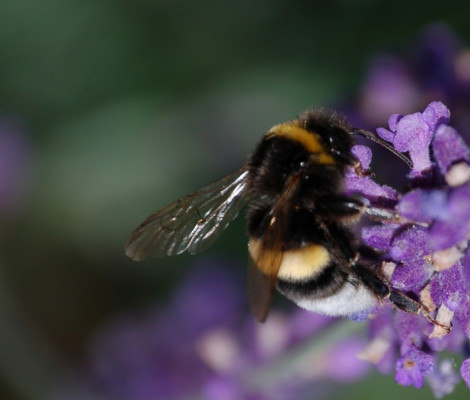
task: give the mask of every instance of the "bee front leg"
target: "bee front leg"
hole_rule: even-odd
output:
[[[342,220],[353,219],[360,216],[365,211],[366,207],[361,200],[353,197],[340,196],[336,197],[327,197],[316,203],[328,205],[328,214],[333,218],[338,220]]]
[[[361,201],[354,199],[346,199],[343,201],[333,204],[333,210],[341,217],[365,215],[372,220],[381,222],[386,221],[392,223],[406,223],[424,226],[428,226],[428,224],[424,222],[416,221],[405,218],[393,209],[369,206],[364,205]]]
[[[358,199],[349,197],[343,197],[332,200],[328,203],[331,207],[332,213],[340,218],[345,218],[359,216],[364,214],[373,220],[395,222],[403,222],[403,217],[395,211],[391,209],[364,205],[362,201]]]
[[[328,197],[321,200],[320,204],[328,204],[328,213],[334,218],[341,220],[353,219],[363,215],[365,215],[372,220],[381,222],[385,221],[393,223],[407,223],[425,226],[427,226],[427,223],[407,219],[391,208],[379,207],[365,205],[360,199],[354,197],[342,196],[338,196],[333,198]]]

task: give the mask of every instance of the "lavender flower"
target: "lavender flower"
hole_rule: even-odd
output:
[[[362,356],[376,364],[380,371],[388,372],[395,363],[395,379],[400,385],[422,387],[427,378],[437,397],[452,391],[457,379],[450,362],[445,361],[439,365],[438,359],[442,351],[459,352],[466,356],[462,346],[470,337],[470,296],[468,292],[470,281],[470,261],[466,254],[470,232],[470,150],[456,130],[449,125],[450,113],[447,107],[440,102],[433,102],[422,112],[404,116],[392,115],[389,120],[389,129],[379,128],[376,132],[401,152],[408,152],[414,165],[408,176],[408,186],[412,189],[403,195],[387,195],[384,190],[381,198],[377,198],[377,184],[366,177],[359,177],[352,172],[347,178],[347,185],[350,191],[359,191],[373,205],[379,207],[386,202],[401,215],[399,220],[362,228],[363,243],[383,253],[384,262],[383,269],[393,288],[419,300],[423,306],[423,314],[435,319],[435,324],[430,323],[423,316],[410,314],[398,310],[391,312],[386,306],[374,311],[376,317],[371,321],[369,330],[371,341]],[[470,358],[462,363],[461,376],[470,388]],[[355,151],[356,156],[366,165],[371,161],[364,151]],[[445,328],[453,325],[453,329],[450,334]]]

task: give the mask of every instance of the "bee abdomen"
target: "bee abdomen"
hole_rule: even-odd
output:
[[[341,268],[339,265],[331,264],[329,267],[325,268],[322,274],[312,279],[305,281],[296,281],[278,280],[277,284],[278,290],[300,307],[312,312],[332,316],[345,316],[354,314],[374,307],[378,301],[378,296],[359,279]]]
[[[282,258],[277,276],[279,280],[294,281],[305,281],[310,280],[322,274],[324,270],[330,263],[330,253],[324,246],[312,243],[304,246],[284,251],[263,248],[261,240],[252,237],[249,242],[248,246],[251,257],[256,262],[259,269],[268,276],[271,272],[271,262],[276,257],[265,257],[266,252],[278,251],[282,252],[281,257]]]

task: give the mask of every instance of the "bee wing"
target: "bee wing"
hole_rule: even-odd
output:
[[[267,226],[266,230],[263,235],[258,235],[260,238],[259,249],[256,259],[252,259],[249,266],[248,281],[248,301],[251,309],[258,321],[262,322],[266,319],[276,283],[279,270],[281,266],[285,249],[283,238],[289,221],[290,212],[294,206],[293,199],[297,191],[300,175],[296,174],[289,177],[284,187],[282,194],[266,217],[268,219],[267,224],[261,223],[262,228]]]
[[[249,263],[247,296],[250,308],[253,314],[259,322],[264,322],[268,314],[271,301],[273,295],[277,277],[277,273],[282,262],[283,254],[282,249],[278,249],[278,251],[264,251],[262,256],[258,257],[264,261],[258,260],[257,261],[250,259]],[[277,270],[276,272],[270,275],[263,272],[258,266],[260,262],[264,262],[270,265],[272,270]]]
[[[151,215],[132,233],[126,243],[126,255],[135,260],[139,260],[151,256],[157,257],[167,255],[173,255],[188,251],[192,254],[197,253],[208,247],[235,217],[246,202],[248,197],[248,169],[244,167],[213,183],[174,202]]]

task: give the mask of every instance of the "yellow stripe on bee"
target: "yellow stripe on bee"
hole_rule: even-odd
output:
[[[333,158],[330,154],[326,153],[324,148],[321,144],[317,135],[304,129],[294,122],[290,122],[273,126],[268,132],[266,136],[268,137],[281,136],[298,142],[304,146],[308,151],[316,155],[316,161],[320,164],[336,164]]]
[[[300,248],[282,252],[282,259],[277,277],[279,278],[291,281],[299,280],[303,280],[314,277],[323,271],[330,263],[330,256],[327,250],[324,246],[315,244],[310,244]],[[273,274],[272,267],[272,261],[281,254],[271,254],[274,250],[264,249],[259,239],[250,239],[248,246],[250,255],[257,264],[261,271],[267,275]]]

